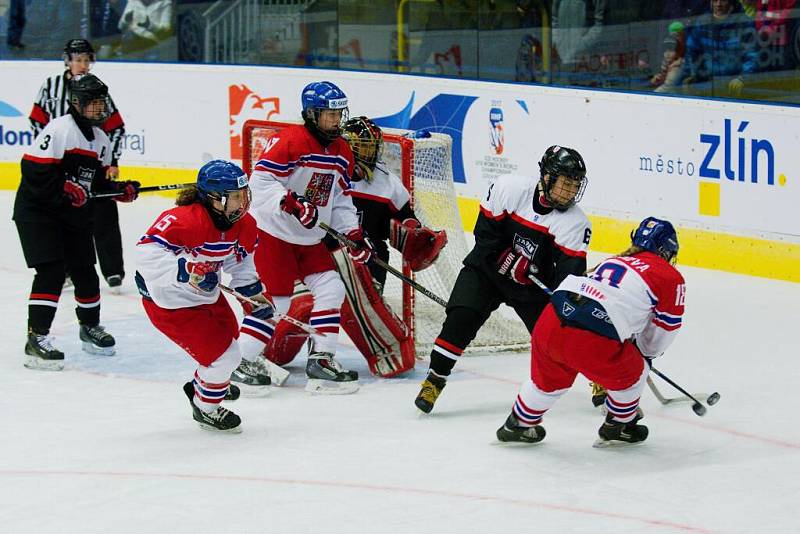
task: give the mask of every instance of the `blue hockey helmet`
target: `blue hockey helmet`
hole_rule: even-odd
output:
[[[247,213],[251,199],[247,175],[238,165],[224,160],[211,160],[201,167],[198,173],[196,188],[198,192],[198,197],[208,209],[217,228],[221,230],[227,230]],[[215,205],[215,200],[221,204],[221,208]]]
[[[631,235],[632,244],[636,246],[659,255],[673,264],[678,254],[679,246],[676,232],[673,226],[669,221],[660,219],[653,217],[648,217],[642,221],[638,227]]]
[[[328,140],[335,139],[342,134],[344,124],[348,119],[348,100],[344,92],[332,82],[322,81],[320,82],[313,82],[305,86],[301,94],[302,110],[302,115],[307,125],[311,125],[319,135]],[[322,129],[319,124],[319,114],[327,110],[341,110],[341,117],[337,126],[327,129]]]

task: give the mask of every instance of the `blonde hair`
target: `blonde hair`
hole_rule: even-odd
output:
[[[610,257],[602,261],[584,273],[586,275],[593,273],[599,265],[608,259],[616,257],[631,256],[647,250],[643,248],[635,245],[632,245],[620,253]]]

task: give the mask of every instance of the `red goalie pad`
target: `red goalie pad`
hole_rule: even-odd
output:
[[[414,368],[415,362],[415,350],[412,336],[403,321],[394,314],[375,288],[368,268],[353,261],[348,254],[340,249],[333,253],[335,262],[346,288],[346,298],[341,310],[341,323],[342,327],[367,361],[370,371],[375,375],[386,378],[398,375]]]
[[[447,232],[443,230],[437,232],[421,225],[420,221],[408,218],[401,223],[394,219],[391,220],[390,244],[401,253],[404,259],[413,271],[417,272],[425,269],[434,263],[447,243]]]
[[[264,354],[269,361],[281,366],[287,364],[293,360],[308,338],[308,333],[282,319],[277,325],[269,345],[265,347]],[[313,298],[308,290],[294,292],[287,315],[305,323],[309,323],[311,311],[313,307]]]

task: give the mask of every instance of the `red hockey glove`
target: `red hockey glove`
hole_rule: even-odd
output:
[[[499,255],[497,263],[498,267],[498,273],[509,278],[516,283],[522,285],[531,285],[535,282],[529,276],[539,271],[535,265],[527,258],[516,252],[509,247]]]
[[[123,182],[116,182],[115,185],[117,192],[122,192],[125,194],[113,197],[117,202],[133,202],[138,196],[139,189],[141,185],[139,181],[125,181]]]
[[[437,259],[441,251],[447,243],[447,235],[444,230],[437,232],[425,227],[416,219],[408,218],[401,223],[393,218],[390,223],[390,243],[392,247],[401,252],[403,258],[414,272],[418,272],[432,265]]]
[[[355,247],[347,247],[347,252],[354,261],[361,264],[366,264],[372,256],[373,252],[372,246],[368,240],[363,234],[362,228],[358,228],[349,232],[346,237],[356,245]]]
[[[318,219],[318,212],[316,206],[310,201],[304,197],[290,191],[281,201],[281,209],[297,218],[300,223],[306,228],[310,229],[315,227]]]
[[[66,196],[70,202],[71,206],[76,207],[82,207],[88,200],[88,191],[79,183],[68,178],[64,183],[64,191]]]
[[[209,293],[215,290],[220,281],[218,272],[222,262],[188,262],[183,258],[178,259],[178,268],[177,281],[184,283],[188,283],[193,287],[204,292]]]

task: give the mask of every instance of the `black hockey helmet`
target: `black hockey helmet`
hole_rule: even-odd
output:
[[[381,156],[383,145],[383,137],[382,130],[368,118],[363,116],[350,119],[344,124],[343,135],[348,142],[353,152],[356,165],[356,178],[371,181],[374,170]]]
[[[554,145],[547,149],[539,163],[540,173],[540,186],[547,201],[559,210],[564,210],[581,200],[587,184],[586,166],[582,157],[575,149]],[[559,176],[563,176],[571,180],[579,182],[577,191],[569,202],[558,202],[552,198],[553,189]],[[550,176],[548,180],[544,179],[546,175]]]
[[[91,63],[95,61],[95,50],[89,41],[85,39],[71,39],[66,44],[64,48],[63,57],[62,55],[66,67],[72,58],[72,54],[89,54]]]
[[[70,103],[80,115],[90,123],[97,126],[102,125],[108,117],[110,113],[110,104],[108,96],[108,87],[98,78],[91,74],[73,77],[69,83]]]

